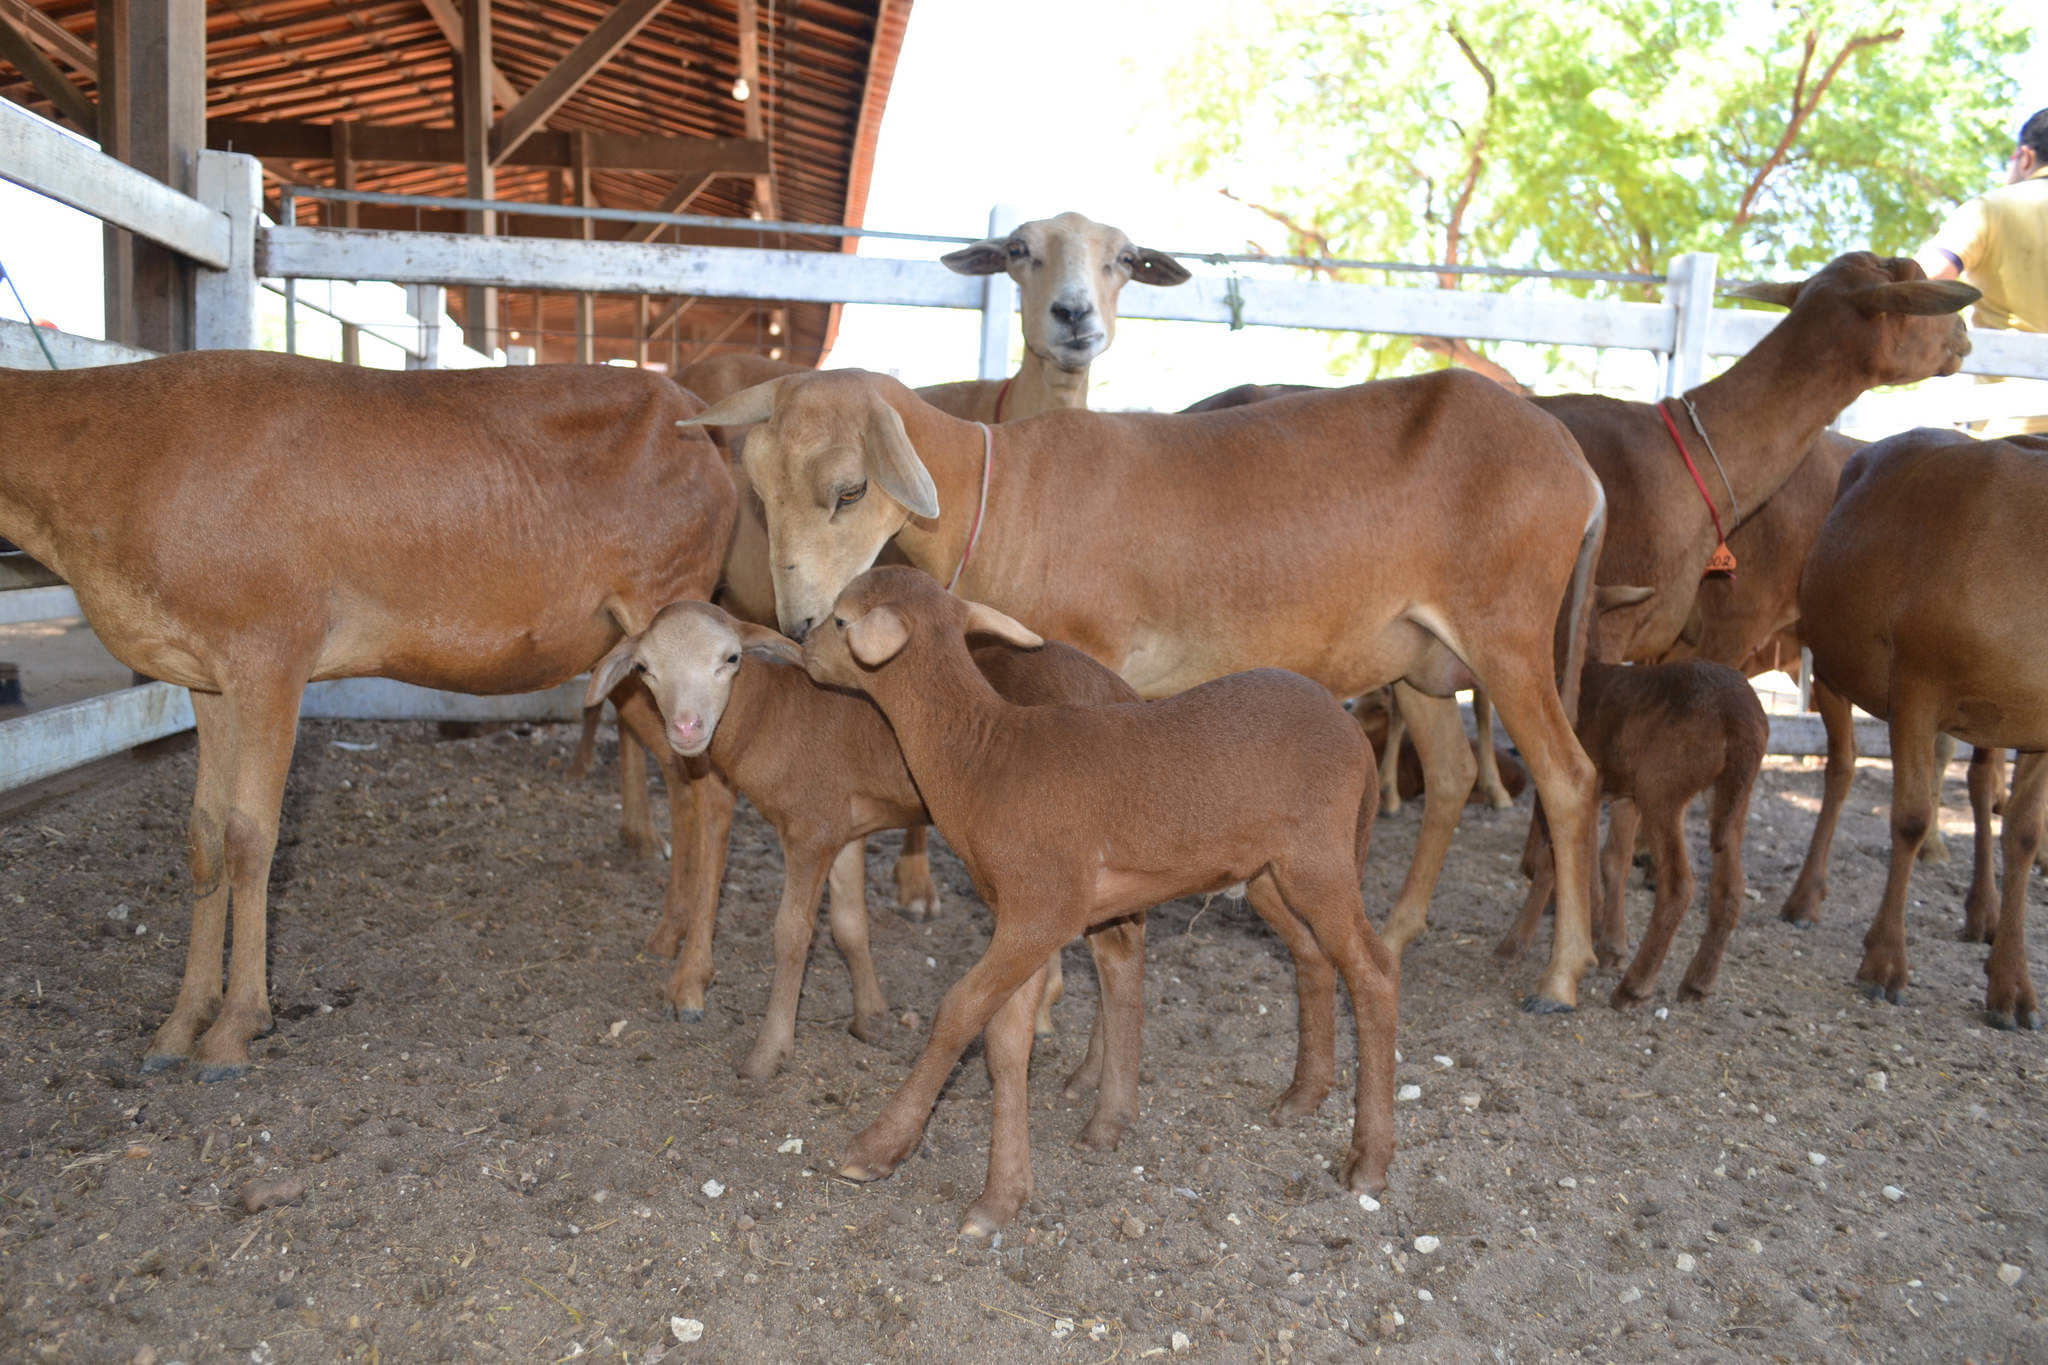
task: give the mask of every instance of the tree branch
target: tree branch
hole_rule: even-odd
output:
[[[1466,340],[1444,337],[1425,336],[1413,338],[1413,344],[1422,351],[1447,358],[1451,363],[1483,375],[1517,395],[1528,396],[1533,392],[1522,384],[1504,367],[1477,351]]]
[[[1846,42],[1814,86],[1810,97],[1805,94],[1806,77],[1818,39],[1817,31],[1809,31],[1805,41],[1806,52],[1794,90],[1792,112],[1786,128],[1777,145],[1744,192],[1733,219],[1733,226],[1740,227],[1746,224],[1767,179],[1782,162],[1832,82],[1851,55],[1860,49],[1898,41],[1903,35],[1904,29],[1894,29],[1883,33],[1859,35]]]
[[[1313,254],[1328,258],[1336,256],[1326,232],[1300,222],[1283,210],[1250,201],[1238,196],[1226,186],[1218,190],[1223,196],[1251,208],[1284,227],[1296,241],[1298,254],[1306,256]],[[1333,281],[1339,278],[1335,268],[1326,266],[1309,266],[1312,272]],[[1315,253],[1298,249],[1304,244],[1316,247]]]

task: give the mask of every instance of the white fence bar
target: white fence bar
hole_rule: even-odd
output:
[[[0,723],[0,790],[8,790],[124,751],[144,743],[193,728],[195,722],[187,690],[164,683],[151,683],[64,705]]]
[[[104,154],[7,101],[0,101],[0,177],[159,243],[213,269],[226,270],[233,260],[230,223],[224,214]]]
[[[60,370],[130,362],[152,358],[155,353],[112,342],[95,339],[0,318],[0,368],[44,370],[49,368],[49,361],[38,344],[36,335],[38,331]]]
[[[0,591],[0,626],[81,616],[82,612],[71,587],[61,585]]]
[[[196,185],[198,200],[212,208],[226,225],[228,258],[221,268],[197,270],[194,285],[194,349],[250,349],[256,346],[258,281],[255,266],[255,232],[261,212],[262,170],[260,162],[252,156],[203,149],[197,158]]]

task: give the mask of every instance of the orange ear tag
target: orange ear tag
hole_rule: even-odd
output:
[[[1736,574],[1737,561],[1724,541],[1718,545],[1708,561],[1703,577],[1720,576],[1732,577]]]

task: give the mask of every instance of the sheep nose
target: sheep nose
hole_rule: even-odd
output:
[[[790,639],[800,645],[804,642],[812,624],[809,619],[798,622],[788,629],[787,633]]]
[[[1085,300],[1054,301],[1050,306],[1050,311],[1056,320],[1071,326],[1086,320],[1095,311],[1092,302]]]
[[[694,742],[702,737],[704,730],[704,723],[702,717],[694,713],[685,712],[676,716],[671,725],[677,737],[686,742]]]

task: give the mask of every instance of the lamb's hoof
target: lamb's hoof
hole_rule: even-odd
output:
[[[869,1183],[886,1178],[893,1172],[893,1168],[879,1168],[856,1162],[849,1162],[841,1166],[838,1173],[840,1177],[857,1183]]]
[[[139,1068],[142,1073],[153,1073],[173,1069],[183,1065],[188,1059],[186,1055],[151,1052],[145,1055]]]
[[[1818,917],[1804,918],[1797,918],[1790,916],[1785,916],[1784,921],[1797,930],[1804,932],[1810,932],[1817,928],[1819,923]]]
[[[918,896],[899,907],[899,914],[908,921],[916,923],[936,917],[928,901]]]
[[[1635,994],[1619,984],[1610,996],[1610,1007],[1619,1011],[1632,1011],[1641,1007],[1647,1000],[1646,996]]]
[[[666,1020],[687,1024],[697,1024],[703,1022],[706,1013],[702,1008],[688,1009],[679,1007],[673,1004],[665,1004],[663,1008],[663,1016]]]
[[[1866,997],[1873,1000],[1883,1000],[1895,1006],[1901,1003],[1902,993],[1900,989],[1886,986],[1878,983],[1861,983],[1863,992]]]
[[[1492,950],[1492,954],[1495,959],[1502,962],[1514,962],[1520,959],[1524,951],[1524,945],[1512,935],[1499,941]]]
[[[993,1225],[983,1216],[970,1213],[963,1221],[957,1233],[958,1240],[977,1248],[991,1247],[1000,1236],[1000,1228]]]
[[[194,1073],[195,1079],[202,1083],[212,1083],[238,1079],[247,1073],[251,1067],[245,1063],[209,1063],[198,1066]]]
[[[864,1043],[874,1044],[887,1032],[888,1016],[886,1012],[869,1015],[855,1014],[849,1023],[848,1032],[856,1039]]]
[[[1533,994],[1521,1000],[1521,1008],[1526,1013],[1542,1015],[1575,1013],[1575,1005],[1554,1000],[1540,994]]]
[[[2015,1014],[1996,1010],[1987,1011],[1988,1021],[1992,1027],[2004,1031],[2039,1031],[2043,1025],[2036,1011],[2022,1009]]]
[[[1916,862],[1933,865],[1945,864],[1950,861],[1950,852],[1944,840],[1938,837],[1929,837],[1923,843],[1916,855]]]
[[[1995,931],[1991,926],[1974,924],[1966,920],[1965,925],[1958,932],[1958,941],[1969,943],[1981,943],[1987,945],[1993,944]]]

